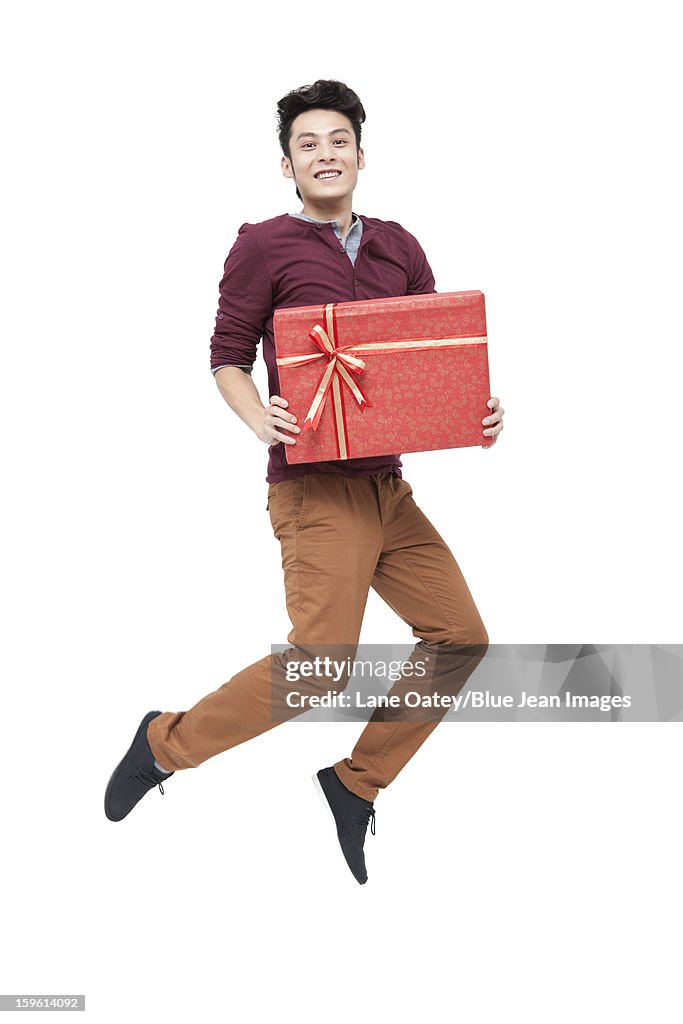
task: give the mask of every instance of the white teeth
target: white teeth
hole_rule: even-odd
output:
[[[324,172],[320,174],[316,175],[316,178],[321,179],[339,176],[340,172]]]

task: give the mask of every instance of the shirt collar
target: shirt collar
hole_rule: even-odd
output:
[[[295,216],[310,222],[319,223],[330,223],[339,225],[339,221],[337,219],[323,220],[316,219],[304,214],[303,212],[298,212],[294,214],[290,214],[290,216]],[[358,215],[352,212],[352,222],[349,230],[353,229],[360,221],[360,219]]]

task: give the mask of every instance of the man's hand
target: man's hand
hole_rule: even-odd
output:
[[[492,397],[488,400],[487,404],[493,412],[481,421],[486,428],[482,430],[484,435],[493,437],[493,441],[491,445],[481,446],[486,448],[491,447],[496,443],[498,434],[502,431],[504,425],[502,421],[504,410],[499,404],[499,399],[496,397]]]
[[[296,426],[296,416],[284,411],[289,402],[278,395],[270,396],[270,404],[263,409],[263,425],[261,429],[256,431],[258,438],[270,446],[281,441],[287,444],[295,444],[296,440],[288,434],[282,433],[285,429],[296,433],[300,433],[300,427]]]

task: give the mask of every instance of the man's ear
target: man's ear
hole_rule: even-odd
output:
[[[362,147],[358,151],[358,168],[362,170],[365,166],[364,153]]]
[[[281,162],[281,166],[284,176],[288,178],[292,178],[294,177],[290,162],[287,157],[283,155]]]

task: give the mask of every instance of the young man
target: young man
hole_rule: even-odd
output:
[[[461,689],[485,652],[489,638],[465,581],[449,548],[413,500],[411,487],[402,477],[400,455],[288,465],[284,445],[294,445],[300,428],[280,392],[273,337],[273,313],[276,308],[435,292],[434,277],[418,241],[398,223],[354,214],[351,200],[365,158],[360,143],[365,112],[356,94],[339,81],[321,80],[287,94],[278,104],[283,175],[294,180],[302,211],[242,225],[224,266],[215,331],[211,341],[211,368],[224,401],[268,447],[268,508],[275,537],[280,541],[293,649],[268,656],[245,668],[186,712],[149,712],[141,721],[130,748],[110,778],[105,797],[107,818],[122,820],[145,794],[178,770],[192,767],[301,713],[282,702],[284,665],[313,651],[341,651],[353,660],[369,589],[373,587],[421,639],[415,650],[440,665],[450,693]],[[374,823],[374,800],[379,790],[389,785],[447,711],[411,722],[376,713],[367,724],[350,756],[318,772],[314,779],[335,820],[339,842],[349,867],[360,884],[367,880],[363,850],[368,822]],[[264,407],[250,375],[261,336],[268,372],[269,404]],[[491,397],[482,433],[496,439],[503,425],[499,400]],[[318,679],[295,684],[298,691],[322,692]]]

